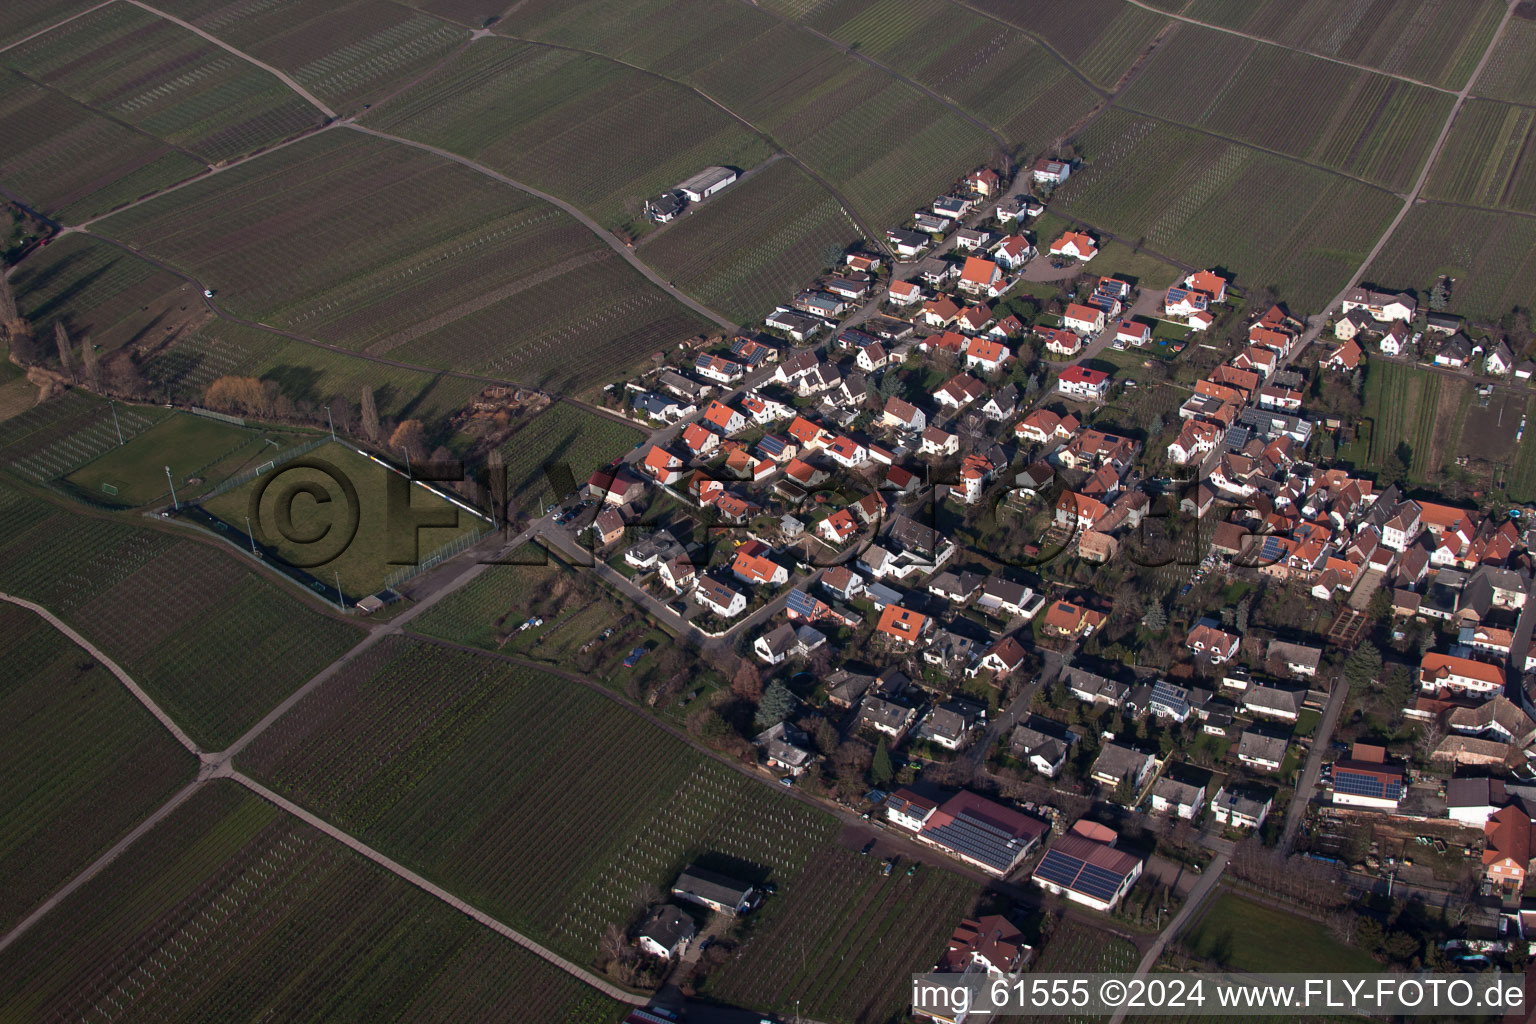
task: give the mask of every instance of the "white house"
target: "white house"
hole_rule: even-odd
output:
[[[1108,393],[1109,373],[1074,365],[1064,369],[1058,379],[1058,392],[1071,397],[1089,400],[1101,400]]]
[[[1063,315],[1063,326],[1081,335],[1092,335],[1102,330],[1105,325],[1104,311],[1096,307],[1073,303],[1068,305]]]
[[[700,579],[693,595],[698,603],[723,618],[729,619],[738,616],[746,609],[747,603],[745,595],[712,578],[705,576]]]
[[[1373,291],[1356,286],[1347,292],[1341,306],[1342,312],[1347,315],[1357,309],[1362,309],[1378,322],[1411,321],[1416,313],[1416,301],[1406,293],[1392,294]]]
[[[1154,813],[1169,813],[1177,817],[1187,820],[1193,819],[1204,806],[1207,786],[1184,783],[1163,775],[1154,782],[1151,792],[1151,806]]]
[[[1152,331],[1149,325],[1129,320],[1122,320],[1117,324],[1115,341],[1125,344],[1139,347],[1144,346],[1150,342],[1152,337]]]

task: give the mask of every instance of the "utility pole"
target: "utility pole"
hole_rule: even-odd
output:
[[[174,510],[179,511],[179,502],[176,495],[170,467],[168,465],[164,467],[173,500]]]
[[[247,525],[248,539],[250,543],[251,551],[254,557],[260,557],[255,545],[249,515],[245,515],[245,520]]]
[[[111,409],[115,427],[120,446],[124,444],[124,441],[115,407],[115,402],[109,399],[109,405]]]

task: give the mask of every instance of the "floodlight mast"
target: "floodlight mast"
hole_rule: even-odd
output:
[[[345,611],[344,599],[339,579],[339,570],[335,570],[335,577],[338,600],[338,610]]]
[[[124,441],[115,407],[115,402],[109,399],[109,404],[112,414],[116,431],[120,446],[124,445]]]
[[[170,468],[167,464],[164,468],[173,500],[173,504],[174,510],[179,511],[179,501],[177,498]]]
[[[247,526],[248,538],[253,556],[260,557],[255,545],[249,515],[245,515],[245,519]]]

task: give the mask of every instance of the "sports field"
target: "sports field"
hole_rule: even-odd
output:
[[[1166,39],[1146,69],[1118,101],[1119,105],[1341,171],[1399,191],[1411,188],[1449,112],[1454,97],[1439,91],[1222,32],[1182,23]]]
[[[723,165],[743,171],[767,160],[774,150],[762,137],[683,85],[593,55],[494,38],[476,44],[402,97],[366,117],[367,124],[460,153],[575,204],[607,227],[638,236],[650,226],[643,213],[644,203],[708,165]]]
[[[294,689],[358,641],[361,632],[341,619],[312,610],[289,584],[274,581],[247,565],[249,559],[219,546],[107,516],[76,512],[0,483],[0,589],[39,603],[75,627],[121,664],[200,745],[220,750]]]
[[[0,956],[0,1017],[11,1019],[259,1020],[392,1022],[517,1020],[570,1024],[613,1024],[623,1012],[617,1004],[464,915],[227,780],[209,783]]]
[[[1192,265],[1224,267],[1240,288],[1273,286],[1296,313],[1319,310],[1347,281],[1401,205],[1394,194],[1323,170],[1157,120],[1111,108],[1076,140],[1087,164],[1056,192],[1055,203],[1065,212]]]
[[[1363,64],[1456,90],[1465,84],[1483,53],[1505,10],[1499,0],[1297,0],[1283,3],[1257,4],[1247,0],[1194,0],[1181,12],[1193,18],[1254,34],[1288,46]]]
[[[566,387],[590,382],[698,329],[699,319],[646,280],[592,232],[549,204],[440,157],[357,133],[337,130],[306,139],[286,149],[111,218],[101,228],[187,270],[218,291],[218,302],[235,314],[379,356],[430,366],[483,372],[533,384]]]
[[[178,500],[189,501],[229,477],[254,468],[288,446],[303,443],[311,438],[286,432],[247,428],[185,413],[175,413],[69,474],[65,479],[91,500],[110,505],[133,507],[171,501],[165,468],[170,466]]]
[[[303,569],[328,587],[338,577],[343,591],[354,601],[384,588],[391,574],[463,538],[486,530],[490,524],[343,444],[328,443],[290,463],[282,463],[245,484],[201,502],[203,509],[229,526],[236,542],[247,542],[245,522],[249,515],[256,544],[274,557]],[[407,516],[431,517],[453,525],[412,529]],[[352,529],[345,483],[350,483],[355,495],[356,533]],[[409,509],[398,508],[389,487],[409,501]],[[285,514],[291,517],[291,528],[285,532],[280,525]]]
[[[321,125],[325,116],[270,74],[165,19],[128,4],[110,4],[3,53],[3,60],[10,68],[101,113],[214,163],[238,156]]]
[[[1486,207],[1505,208],[1536,214],[1536,112],[1531,107],[1474,98],[1461,108],[1425,188],[1426,197]]]
[[[0,815],[0,873],[8,881],[0,890],[0,931],[6,931],[71,876],[102,853],[194,776],[197,762],[130,694],[110,672],[32,611],[0,603],[0,636],[5,636],[5,672],[0,675]]]
[[[790,161],[781,160],[711,200],[639,247],[640,255],[681,288],[706,305],[744,323],[756,321],[790,299],[798,289],[824,268],[827,249],[844,249],[863,236],[834,197]]]
[[[115,420],[109,403],[83,391],[71,390],[40,405],[35,405],[7,421],[0,439],[0,463],[23,478],[39,483],[56,480],[118,447],[120,438],[131,440],[166,417],[166,412],[156,407],[119,404]]]
[[[1451,296],[1450,312],[1495,320],[1514,307],[1530,308],[1536,292],[1536,218],[1431,202],[1416,204],[1366,273],[1366,279],[1399,288],[1414,288],[1425,294],[1441,275],[1451,275],[1457,282]]]
[[[0,152],[0,178],[10,192],[41,212],[68,222],[83,220],[207,170],[204,164],[196,158],[102,114],[98,114],[45,87],[8,70],[0,69],[0,138],[7,140]]]
[[[353,113],[404,88],[468,40],[468,31],[389,0],[331,0],[325,4],[251,3],[246,0],[160,0],[156,5],[292,76],[301,85],[342,114]]]

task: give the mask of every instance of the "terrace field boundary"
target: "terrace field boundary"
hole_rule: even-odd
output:
[[[193,33],[208,42],[240,58],[250,64],[270,74],[330,119],[336,119],[339,115],[286,73],[231,45],[191,23],[154,7],[140,0],[124,0],[130,4]]]
[[[1173,20],[1195,25],[1210,30],[1240,37],[1255,42],[1307,55],[1318,59],[1395,79],[1451,95],[1457,95],[1456,90],[1404,75],[1341,58],[1331,56],[1284,43],[1255,34],[1208,22],[1170,11],[1160,9],[1142,0],[1123,0],[1128,4]],[[1481,62],[1469,79],[1469,85],[1476,80],[1482,67]],[[1502,34],[1503,22],[1492,38],[1496,39]]]

